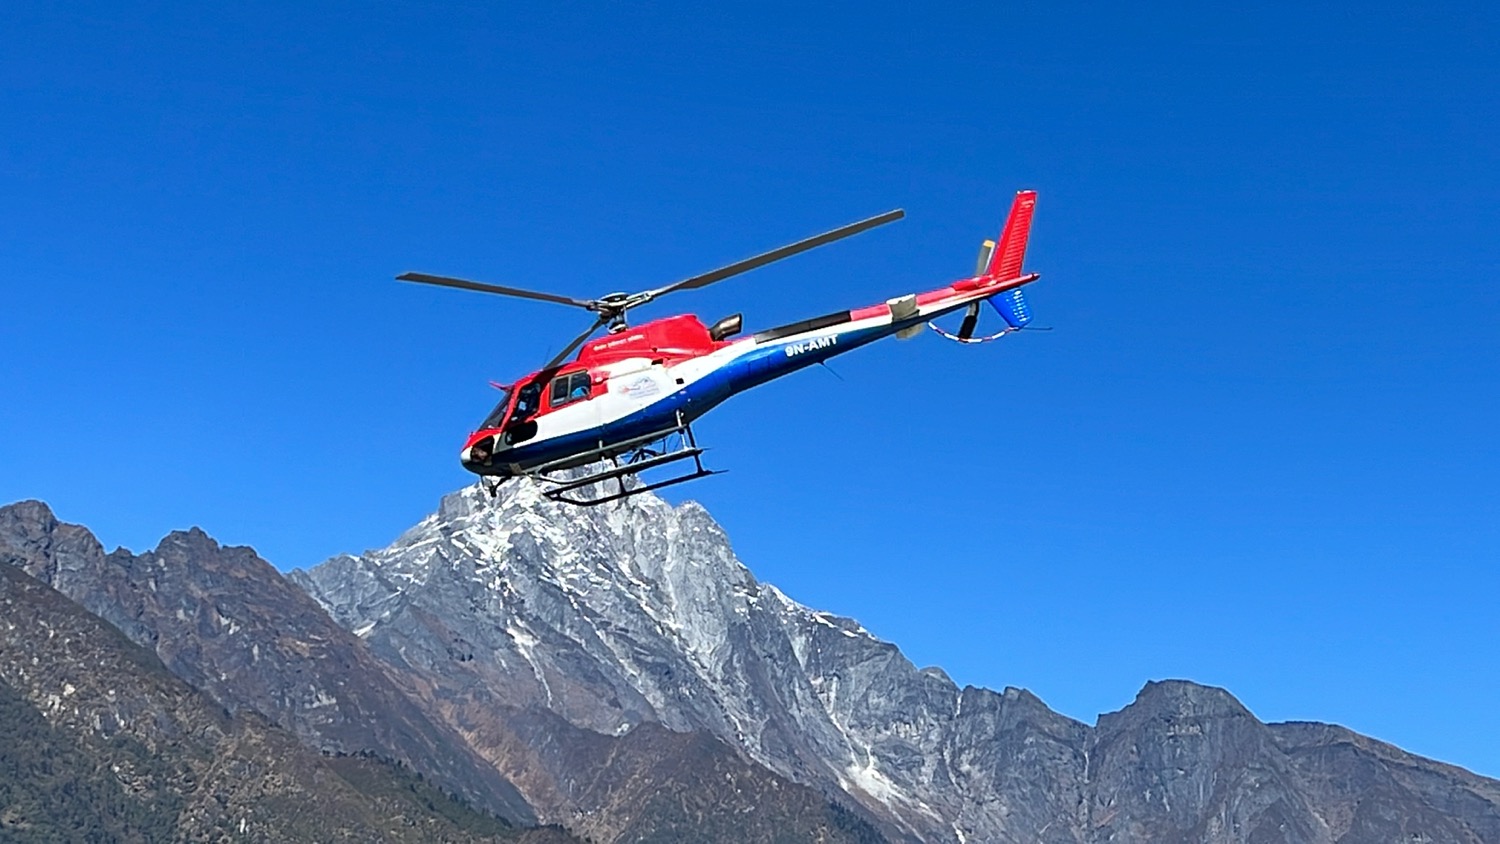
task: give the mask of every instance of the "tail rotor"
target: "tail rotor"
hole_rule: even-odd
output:
[[[998,240],[983,240],[979,251],[974,276],[968,284],[1000,285],[1006,282],[1027,281],[1021,273],[1036,201],[1036,191],[1022,191],[1017,193],[1003,229]],[[1020,286],[1013,286],[986,299],[969,302],[957,333],[949,333],[930,321],[928,326],[944,337],[962,343],[976,343],[987,342],[1026,327],[1033,318]],[[994,335],[975,337],[982,301],[988,301],[1005,323],[1005,327]]]

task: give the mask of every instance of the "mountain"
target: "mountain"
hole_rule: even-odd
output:
[[[247,548],[224,548],[198,529],[175,532],[164,538],[155,550],[137,555],[121,549],[107,555],[95,537],[82,527],[60,523],[43,503],[31,501],[0,508],[0,562],[16,566],[53,587],[120,629],[131,641],[151,649],[172,672],[231,712],[254,711],[292,732],[317,749],[346,754],[370,753],[397,761],[477,805],[519,825],[535,823],[535,815],[513,786],[468,748],[466,742],[419,704],[421,690],[374,658],[360,640],[333,622],[320,606]]]
[[[154,655],[126,639],[117,629],[15,567],[0,565],[0,748],[0,840],[17,842],[217,840],[278,841],[346,840],[432,842],[520,841],[541,844],[574,840],[557,829],[518,830],[452,800],[408,771],[371,758],[323,756],[302,746],[296,738],[253,714],[232,715],[165,669]]]
[[[444,498],[439,510],[382,550],[333,559],[293,578],[381,659],[421,679],[442,712],[478,753],[509,774],[544,819],[577,825],[587,813],[568,784],[569,762],[537,765],[538,750],[571,727],[582,735],[638,737],[654,725],[679,734],[709,734],[788,781],[809,785],[844,810],[871,820],[887,838],[942,842],[1500,842],[1500,784],[1325,724],[1263,724],[1225,691],[1184,682],[1150,683],[1132,704],[1090,726],[1059,715],[1028,691],[960,688],[938,669],[917,669],[898,650],[847,619],[809,609],[755,578],[737,561],[723,532],[698,504],[673,507],[650,494],[587,510],[545,500],[530,483],[512,483],[492,502],[476,486]]]
[[[0,508],[0,568],[17,567],[52,585],[154,652],[170,671],[233,713],[259,713],[319,750],[393,760],[444,789],[518,824],[535,823],[535,815],[497,765],[547,799],[550,815],[594,840],[671,841],[688,838],[753,836],[745,840],[857,842],[882,840],[868,821],[809,788],[791,782],[744,758],[738,750],[710,735],[672,733],[649,723],[618,735],[599,735],[551,715],[457,696],[393,661],[377,659],[363,640],[336,624],[323,608],[247,548],[222,547],[198,529],[170,533],[155,550],[137,555],[120,549],[108,554],[86,528],[59,522],[44,504],[32,501]],[[489,759],[472,748],[487,748]]]
[[[37,501],[0,508],[0,569],[7,577],[0,618],[0,723],[19,728],[0,732],[0,838],[123,840],[211,836],[259,805],[250,828],[269,841],[401,823],[436,841],[516,833],[442,795],[449,792],[515,820],[558,823],[588,841],[1257,842],[1500,842],[1500,784],[1324,723],[1262,724],[1226,691],[1180,681],[1148,683],[1132,704],[1089,725],[1058,715],[1027,690],[959,688],[938,668],[919,669],[853,621],[806,608],[748,573],[713,520],[695,503],[675,508],[650,495],[587,510],[554,504],[526,484],[509,484],[493,502],[475,487],[455,494],[387,549],[337,558],[286,579],[247,548],[222,547],[198,530],[170,534],[150,553],[105,552],[84,528],[61,523]],[[55,586],[99,617],[19,573],[24,570]]]

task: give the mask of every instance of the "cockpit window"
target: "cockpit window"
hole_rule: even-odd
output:
[[[560,375],[554,378],[551,383],[549,403],[550,407],[556,408],[578,400],[588,398],[590,389],[590,376],[587,371]]]
[[[510,403],[511,391],[507,388],[502,391],[503,395],[495,407],[485,418],[479,429],[492,429],[501,427],[505,419],[505,415]]]
[[[536,413],[540,405],[542,385],[535,380],[523,386],[519,391],[514,408],[508,421],[512,423],[523,421]]]

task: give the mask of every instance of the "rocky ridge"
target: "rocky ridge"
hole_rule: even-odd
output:
[[[775,773],[857,803],[893,839],[952,842],[1348,842],[1386,840],[1500,841],[1500,784],[1325,725],[1265,725],[1224,691],[1182,682],[1150,683],[1130,706],[1089,726],[1053,712],[1028,691],[958,688],[941,671],[916,669],[893,644],[880,641],[852,621],[804,607],[754,577],[736,560],[724,534],[700,506],[690,503],[674,508],[650,494],[589,510],[548,502],[529,483],[512,483],[492,503],[476,486],[446,497],[436,512],[383,550],[336,558],[294,578],[380,657],[423,678],[471,740],[482,733],[485,708],[549,712],[577,728],[607,735],[630,735],[653,723],[678,732],[707,731]]]
[[[519,830],[453,801],[408,772],[371,758],[323,756],[302,746],[295,737],[251,713],[233,715],[167,671],[154,655],[126,639],[117,629],[15,567],[0,565],[0,707],[5,727],[0,733],[0,841],[218,841],[364,840],[442,842],[513,841],[556,844],[574,840],[558,829]]]
[[[248,548],[223,547],[198,529],[172,532],[153,550],[138,555],[122,549],[107,554],[88,529],[59,522],[46,505],[32,501],[0,508],[0,562],[20,568],[114,625],[132,641],[153,651],[169,670],[231,712],[258,712],[319,750],[347,754],[372,753],[406,765],[483,808],[520,825],[535,823],[536,817],[517,791],[442,721],[433,717],[419,701],[421,689],[371,655],[360,640],[334,623],[318,605]]]
[[[579,728],[545,711],[514,708],[483,694],[459,695],[392,661],[375,658],[365,641],[338,626],[320,606],[247,548],[223,547],[197,529],[170,534],[152,551],[137,555],[120,549],[107,555],[86,528],[59,522],[40,501],[0,507],[0,567],[34,573],[108,620],[135,642],[152,650],[176,676],[207,692],[229,712],[260,713],[319,750],[393,760],[473,803],[524,825],[536,817],[504,774],[517,779],[546,807],[549,819],[563,822],[590,841],[670,841],[721,833],[753,836],[746,840],[854,842],[881,840],[869,822],[808,788],[794,784],[751,762],[733,747],[704,733],[672,733],[651,723],[611,736]]]

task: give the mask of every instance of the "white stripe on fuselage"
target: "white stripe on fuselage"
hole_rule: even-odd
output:
[[[703,356],[687,359],[668,366],[653,364],[649,357],[630,358],[596,367],[594,371],[607,373],[604,392],[552,411],[536,419],[538,430],[534,437],[519,445],[527,445],[596,428],[619,420],[671,398],[681,391],[749,354],[770,348],[782,347],[791,356],[836,345],[840,335],[890,325],[894,319],[887,313],[786,336],[758,344],[752,337],[743,339]],[[996,294],[991,288],[959,292],[949,297],[922,305],[914,316],[926,318]]]

